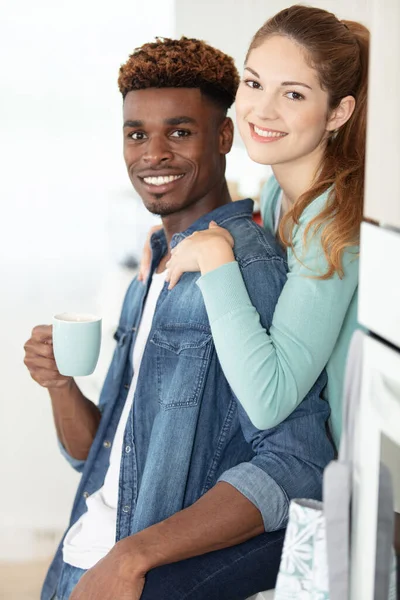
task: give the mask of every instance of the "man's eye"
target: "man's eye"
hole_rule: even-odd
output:
[[[245,79],[244,82],[248,87],[255,89],[262,89],[261,85],[259,82],[249,79]]]
[[[285,94],[288,99],[296,101],[300,100],[304,100],[304,96],[298,92],[292,91]]]
[[[171,137],[179,138],[186,137],[190,136],[191,132],[187,130],[179,129],[180,130],[175,130],[175,131],[171,133]]]
[[[139,141],[144,140],[146,137],[145,133],[140,131],[136,132],[133,132],[128,134],[128,137],[134,140]]]

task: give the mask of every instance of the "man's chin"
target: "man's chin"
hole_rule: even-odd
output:
[[[166,194],[154,194],[151,198],[147,198],[143,200],[145,206],[147,210],[153,214],[163,217],[179,212],[179,208],[175,205],[171,204],[166,198]]]

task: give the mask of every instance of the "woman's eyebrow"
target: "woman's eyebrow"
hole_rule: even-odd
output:
[[[291,81],[285,81],[281,83],[281,86],[291,86],[293,85],[302,86],[312,90],[312,88],[307,84],[301,82]],[[245,66],[245,70],[246,70],[253,74],[255,77],[260,78],[260,76],[258,73],[248,66]]]
[[[255,71],[249,67],[247,66],[245,66],[245,70],[247,70],[251,72],[255,77],[260,78],[259,74]]]
[[[308,85],[304,83],[300,82],[292,81],[285,81],[281,83],[281,86],[293,86],[293,85],[306,87],[307,88],[311,90],[313,89]]]

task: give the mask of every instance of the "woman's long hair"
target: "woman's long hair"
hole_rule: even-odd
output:
[[[266,22],[254,36],[247,55],[272,35],[284,35],[304,48],[312,66],[317,71],[322,89],[328,93],[330,110],[334,110],[345,96],[353,96],[356,101],[354,112],[348,121],[329,137],[322,162],[312,187],[300,197],[282,219],[279,230],[280,237],[287,246],[293,247],[292,238],[293,225],[298,223],[303,210],[317,197],[332,186],[327,205],[306,227],[304,235],[305,242],[309,233],[321,232],[322,245],[328,264],[328,270],[321,278],[328,279],[336,272],[343,277],[342,257],[345,249],[358,244],[363,210],[366,129],[369,40],[369,30],[358,22],[338,20],[335,15],[321,9],[296,5],[280,12]]]

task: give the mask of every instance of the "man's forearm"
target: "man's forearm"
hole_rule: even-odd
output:
[[[128,571],[130,567],[128,555],[131,552],[133,562],[132,567],[145,573],[156,567],[238,544],[264,532],[263,520],[260,512],[255,505],[239,492],[236,488],[225,482],[220,482],[190,507],[181,511],[164,521],[148,528],[122,541],[125,558],[124,562]]]
[[[74,458],[78,460],[86,460],[101,419],[101,414],[97,406],[83,395],[72,378],[68,384],[60,388],[55,388],[49,389],[52,404],[54,419],[58,437],[61,443],[69,454]]]

